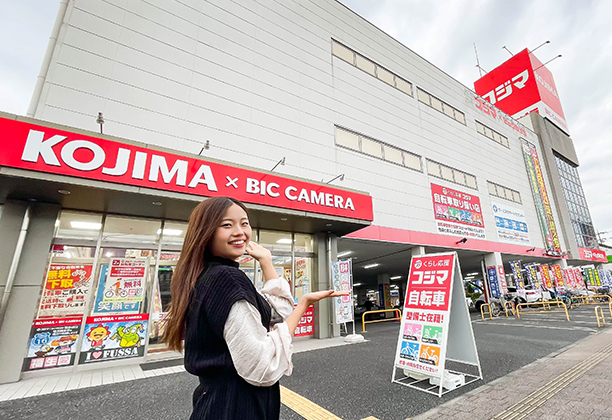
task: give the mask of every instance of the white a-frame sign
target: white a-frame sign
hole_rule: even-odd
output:
[[[418,255],[412,258],[406,289],[406,293],[394,364],[392,382],[411,387],[440,396],[452,390],[483,378],[463,287],[458,258],[456,252],[446,253]],[[478,370],[472,374],[445,370],[446,361],[454,361],[460,364],[473,366],[472,370]]]

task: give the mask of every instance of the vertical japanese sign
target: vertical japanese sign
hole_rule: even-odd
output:
[[[500,296],[499,281],[498,282],[497,270],[495,266],[489,266],[491,267],[487,267],[487,274],[491,296],[494,298],[499,298]]]
[[[112,315],[88,317],[86,321],[85,334],[79,359],[80,364],[145,356],[144,352],[148,319],[149,314],[137,314],[135,315]]]
[[[347,296],[340,296],[334,298],[335,319],[337,324],[340,324],[353,321],[352,287],[352,269],[351,260],[342,260],[338,261],[332,262],[332,274],[333,286],[335,291],[350,291],[351,293]]]
[[[551,267],[553,274],[554,286],[558,289],[565,289],[566,286],[563,277],[563,272],[560,266],[558,265],[552,265]]]
[[[438,233],[472,238],[485,239],[485,231],[479,197],[449,188],[437,185],[432,183],[431,188],[434,212]]]
[[[500,203],[492,202],[492,208],[495,220],[497,233],[500,242],[504,242],[521,245],[529,245],[530,241],[526,218],[523,210]]]
[[[522,275],[522,272],[521,261],[519,260],[515,261],[511,261],[509,262],[512,272],[516,289],[519,291],[524,289],[524,283]]]
[[[540,224],[544,241],[547,245],[548,250],[549,248],[561,253],[561,248],[556,227],[541,168],[536,148],[531,144],[524,140],[522,146],[525,163]]]
[[[540,283],[537,277],[537,264],[533,263],[529,264],[525,264],[525,267],[528,281],[532,288],[537,289],[539,289],[540,285]]]
[[[114,258],[110,260],[110,268],[105,285],[103,302],[139,302],[143,300],[144,294],[144,289],[148,265],[148,259],[120,258]]]
[[[600,275],[602,286],[611,287],[612,287],[612,276],[609,270],[600,270]]]
[[[307,309],[304,314],[299,321],[294,333],[294,337],[309,336],[314,335],[314,305],[310,305]]]
[[[587,286],[593,287],[596,286],[595,275],[594,277],[593,269],[591,268],[584,268],[585,275]]]
[[[52,264],[50,265],[41,299],[38,313],[38,317],[42,317],[64,315],[82,315],[85,309],[86,303],[86,299],[91,283],[93,264],[71,265],[64,265]]]
[[[412,258],[410,271],[406,288],[406,295],[402,321],[395,359],[395,367],[433,376],[440,377],[444,368],[451,301],[452,284],[455,265],[455,254],[441,254],[429,256],[416,256]]]
[[[505,273],[503,265],[499,265],[498,268],[499,280],[501,288],[502,293],[507,294],[508,292],[507,281],[506,283]]]
[[[538,267],[542,281],[547,289],[552,289],[553,287],[551,276],[548,265],[544,264]]]
[[[79,332],[82,320],[81,316],[78,317],[45,319],[35,319],[33,322],[28,343],[27,354],[22,367],[22,371],[38,370],[73,365],[76,351],[75,345],[78,340]]]

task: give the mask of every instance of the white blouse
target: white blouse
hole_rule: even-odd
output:
[[[270,386],[277,382],[283,375],[291,375],[293,367],[291,359],[293,349],[292,338],[287,325],[284,321],[274,325],[269,332],[261,323],[261,315],[255,307],[245,300],[241,300],[233,304],[225,324],[223,335],[228,346],[233,363],[239,375],[249,383],[256,386]],[[277,278],[268,280],[260,292],[272,308],[273,319],[275,311],[284,320],[294,310],[294,302],[290,290],[289,283],[283,279]]]

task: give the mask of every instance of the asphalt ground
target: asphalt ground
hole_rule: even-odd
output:
[[[390,322],[368,325],[365,343],[317,350],[294,355],[294,374],[281,380],[282,385],[312,401],[345,420],[357,420],[372,416],[382,420],[406,419],[428,410],[543,357],[558,351],[598,331],[592,306],[570,311],[571,322],[566,322],[564,314],[556,313],[524,315],[521,319],[500,317],[493,320],[480,321],[480,315],[472,314],[473,325],[484,379],[449,393],[441,398],[390,382],[399,327],[399,322]],[[51,418],[98,420],[125,418],[136,419],[187,419],[191,409],[191,394],[198,381],[186,372],[168,375],[4,402],[0,403],[0,418],[4,420]],[[298,415],[283,405],[280,418],[287,420],[302,419]]]

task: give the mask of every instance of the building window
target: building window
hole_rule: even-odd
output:
[[[476,126],[477,132],[487,137],[508,148],[509,146],[508,138],[495,131],[476,120]]]
[[[423,90],[417,87],[417,96],[419,101],[433,108],[451,118],[465,125],[465,117],[464,113],[455,108]]]
[[[561,157],[555,155],[555,163],[560,176],[560,181],[571,221],[578,245],[585,248],[598,248],[598,241],[579,176],[577,168]]]
[[[523,204],[519,192],[511,189],[489,181],[488,186],[489,194],[506,200],[512,201],[519,204]]]
[[[349,130],[336,126],[335,133],[336,145],[356,151],[411,169],[422,172],[421,158],[420,156],[407,151],[366,136],[358,134]]]
[[[375,77],[387,84],[395,88],[408,95],[413,96],[412,84],[399,76],[362,55],[356,52],[342,44],[332,39],[332,54],[337,57]]]
[[[477,189],[477,182],[475,176],[459,170],[428,159],[427,160],[427,170],[429,175],[473,189]]]

